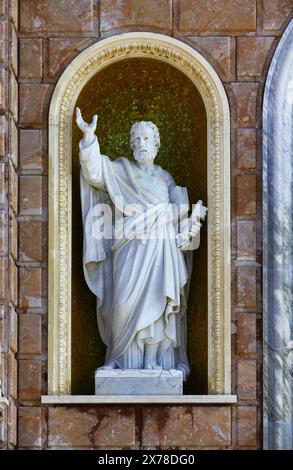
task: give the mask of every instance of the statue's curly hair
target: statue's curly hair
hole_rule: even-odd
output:
[[[131,128],[130,135],[130,146],[133,151],[134,149],[134,135],[136,130],[145,126],[150,128],[153,131],[156,149],[159,150],[160,146],[160,138],[159,131],[157,127],[153,122],[149,121],[138,121],[133,124]]]

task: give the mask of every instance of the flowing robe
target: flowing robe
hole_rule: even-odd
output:
[[[176,245],[176,221],[173,215],[174,204],[188,203],[186,188],[177,187],[171,176],[159,166],[153,165],[151,172],[144,171],[134,162],[122,157],[110,162],[108,157],[101,155],[96,136],[92,143],[86,147],[80,142],[81,184],[81,195],[84,236],[83,262],[85,278],[89,288],[97,296],[97,319],[101,337],[107,348],[105,363],[112,361],[119,368],[131,368],[142,369],[144,365],[144,345],[159,343],[156,362],[164,369],[182,369],[185,380],[190,373],[186,351],[186,308],[192,264],[192,252],[182,253]],[[100,238],[95,235],[94,222],[97,204],[109,204],[113,210],[115,205],[122,217],[124,231],[113,233],[112,218],[105,229],[117,238],[108,237]],[[164,236],[157,236],[153,229],[159,221],[159,228],[164,229]],[[138,208],[135,214],[129,208],[129,203]]]

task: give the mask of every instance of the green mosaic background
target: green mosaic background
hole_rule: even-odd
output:
[[[81,109],[84,119],[89,122],[94,114],[98,114],[99,118],[97,130],[101,151],[112,159],[121,156],[132,158],[129,142],[129,134],[132,124],[139,120],[151,120],[158,126],[162,144],[155,162],[171,173],[178,185],[187,187],[191,203],[195,203],[199,198],[207,203],[207,128],[205,108],[199,93],[191,81],[176,68],[157,60],[137,58],[124,60],[109,66],[92,78],[82,91],[76,104]],[[82,136],[74,121],[73,126],[73,156],[72,169],[73,197],[72,201],[73,225],[72,241],[73,247],[72,284],[72,394],[94,394],[94,372],[97,367],[104,364],[105,348],[99,336],[96,320],[95,307],[95,297],[89,290],[84,280],[82,265],[82,229],[79,187],[78,141]],[[207,232],[205,223],[201,233],[201,244],[199,249],[194,252],[194,265],[188,307],[188,355],[191,368],[191,374],[183,393],[194,394],[207,394]]]

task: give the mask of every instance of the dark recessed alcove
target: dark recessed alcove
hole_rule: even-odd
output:
[[[161,141],[161,147],[155,162],[171,173],[178,185],[187,187],[191,204],[200,199],[207,203],[207,121],[204,103],[194,84],[179,70],[161,61],[147,58],[131,58],[114,63],[95,75],[82,90],[76,104],[82,111],[85,120],[90,121],[94,113],[99,115],[97,130],[101,151],[112,159],[121,156],[132,158],[129,142],[129,132],[132,124],[139,120],[151,120],[159,127]],[[78,142],[82,134],[73,123],[72,176],[72,394],[94,394],[94,370],[104,362],[105,348],[99,336],[96,318],[95,296],[89,290],[84,280],[82,265],[82,248],[83,232],[80,207]],[[207,223],[202,227],[200,248],[194,252],[194,265],[188,305],[188,353],[191,369],[191,374],[183,392],[190,394],[207,394],[207,370],[208,356],[207,333],[208,314],[207,307]]]

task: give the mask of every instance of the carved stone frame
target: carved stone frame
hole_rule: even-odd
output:
[[[230,394],[231,382],[231,345],[230,268],[230,117],[228,101],[222,83],[214,70],[200,54],[184,43],[167,36],[151,33],[137,32],[117,35],[101,40],[84,51],[67,67],[57,84],[51,101],[49,117],[49,307],[48,395],[70,395],[71,391],[71,189],[71,172],[72,120],[76,101],[85,84],[97,73],[111,63],[131,57],[149,57],[166,62],[180,70],[192,81],[199,91],[205,104],[207,114],[208,190],[208,362],[208,383],[209,394]]]

